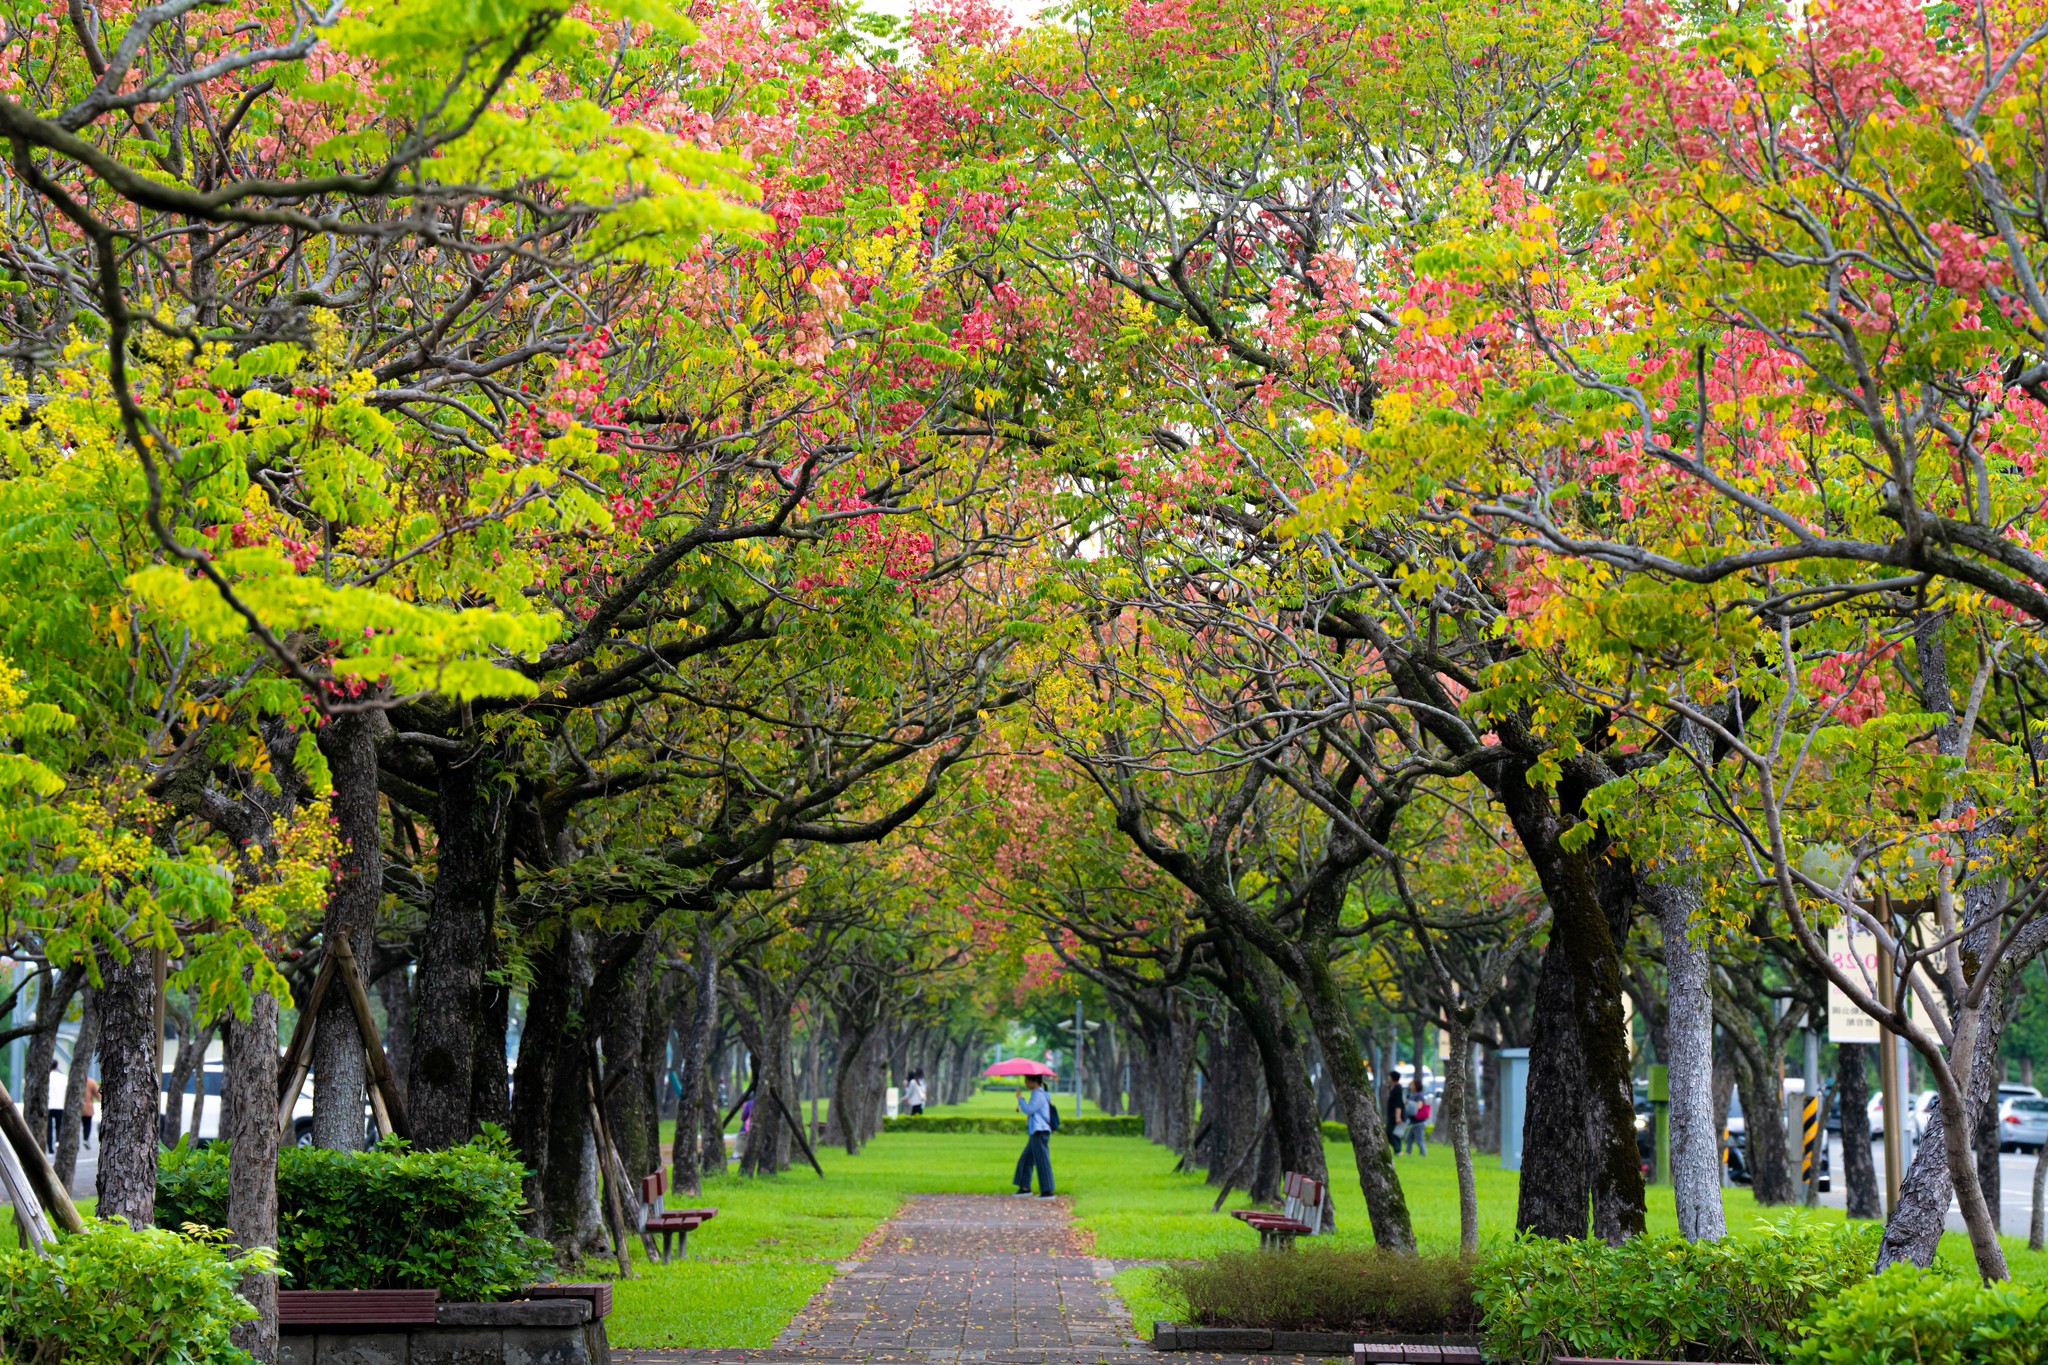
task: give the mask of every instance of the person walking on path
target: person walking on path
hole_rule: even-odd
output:
[[[1027,1143],[1017,1163],[1013,1180],[1017,1196],[1028,1196],[1031,1191],[1031,1172],[1036,1171],[1039,1198],[1048,1199],[1054,1196],[1054,1182],[1049,1153],[1049,1139],[1053,1128],[1052,1107],[1040,1076],[1032,1075],[1024,1077],[1025,1088],[1019,1095],[1017,1106],[1027,1120]]]
[[[1391,1080],[1385,1102],[1385,1129],[1390,1147],[1397,1155],[1401,1149],[1401,1137],[1406,1119],[1403,1088],[1397,1072]]]
[[[926,1099],[926,1086],[920,1071],[912,1071],[909,1076],[905,1096],[911,1116],[923,1115]]]
[[[1426,1125],[1431,1113],[1431,1107],[1424,1092],[1419,1068],[1411,1084],[1405,1107],[1406,1119],[1406,1151],[1426,1156]]]

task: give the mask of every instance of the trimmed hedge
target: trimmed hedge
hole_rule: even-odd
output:
[[[945,1116],[928,1114],[885,1119],[884,1131],[958,1134],[971,1133],[1024,1136],[1026,1131],[1023,1116]],[[1064,1118],[1056,1136],[1143,1136],[1143,1120],[1140,1115],[1071,1118]]]
[[[395,1139],[358,1153],[287,1146],[278,1153],[279,1265],[288,1287],[300,1289],[438,1288],[448,1301],[496,1300],[545,1278],[552,1267],[551,1247],[522,1229],[524,1173],[502,1133],[489,1132],[468,1144],[438,1152],[417,1152]],[[160,1155],[156,1212],[160,1226],[226,1226],[227,1146],[216,1142],[198,1150],[181,1147]]]
[[[1290,1256],[1258,1251],[1228,1253],[1203,1261],[1164,1265],[1157,1272],[1160,1284],[1186,1301],[1190,1322],[1204,1327],[1240,1327],[1278,1330],[1447,1334],[1471,1334],[1480,1317],[1473,1293],[1471,1264],[1456,1256],[1399,1256],[1372,1249],[1307,1247]]]

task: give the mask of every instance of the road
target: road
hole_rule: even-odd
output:
[[[2008,1235],[2026,1236],[2031,1215],[2031,1187],[2037,1159],[2034,1155],[2006,1154],[2000,1157],[2001,1208],[2000,1213],[2000,1230]],[[1824,1207],[1842,1208],[1846,1205],[1846,1187],[1840,1175],[1843,1169],[1841,1139],[1830,1138],[1831,1152],[1832,1189],[1819,1197]],[[1883,1143],[1875,1141],[1872,1145],[1872,1158],[1881,1192],[1885,1182]],[[1946,1224],[1953,1231],[1963,1231],[1959,1209],[1952,1201]]]

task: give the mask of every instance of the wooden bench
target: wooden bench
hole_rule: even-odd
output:
[[[1353,1348],[1353,1365],[1483,1365],[1479,1349],[1472,1346],[1423,1344],[1378,1344],[1356,1343]]]
[[[664,1207],[664,1198],[670,1184],[666,1169],[647,1175],[642,1181],[640,1230],[646,1233],[659,1235],[661,1239],[661,1263],[668,1264],[675,1249],[687,1256],[687,1234],[718,1215],[716,1207],[670,1210]]]
[[[330,1290],[281,1290],[278,1294],[279,1326],[316,1325],[389,1326],[435,1324],[440,1290],[436,1289]]]
[[[530,1286],[525,1292],[527,1297],[535,1299],[554,1298],[581,1298],[591,1303],[590,1320],[597,1321],[607,1316],[612,1308],[612,1285],[609,1281],[592,1282],[553,1283]]]
[[[1287,1172],[1283,1181],[1284,1201],[1283,1210],[1234,1210],[1231,1215],[1259,1232],[1261,1249],[1290,1250],[1295,1236],[1320,1234],[1324,1226],[1328,1204],[1328,1184],[1295,1172]]]

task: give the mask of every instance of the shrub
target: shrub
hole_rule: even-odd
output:
[[[1331,1331],[1410,1332],[1424,1334],[1471,1333],[1478,1324],[1469,1263],[1454,1256],[1406,1257],[1368,1249],[1316,1247],[1290,1254],[1250,1251],[1224,1254],[1207,1260],[1160,1267],[1159,1287],[1186,1300],[1190,1322],[1196,1325]]]
[[[1689,1243],[1677,1238],[1637,1238],[1617,1248],[1594,1242],[1521,1238],[1485,1258],[1474,1280],[1483,1318],[1483,1345],[1491,1360],[1543,1365],[1557,1355],[1741,1362],[1780,1362],[1805,1333],[1801,1322],[1821,1304],[1867,1278],[1882,1230],[1875,1224],[1824,1229],[1789,1220],[1741,1240]]]
[[[290,1147],[278,1154],[279,1262],[289,1287],[308,1289],[438,1288],[447,1300],[491,1300],[534,1283],[552,1265],[550,1248],[521,1229],[523,1171],[501,1133],[492,1132],[463,1146],[437,1152],[416,1152],[391,1139],[364,1153]],[[226,1146],[214,1144],[196,1151],[182,1148],[162,1154],[157,1199],[158,1223],[225,1226],[227,1196]]]
[[[85,1233],[60,1238],[46,1258],[29,1251],[0,1251],[0,1359],[73,1365],[246,1365],[252,1358],[229,1343],[229,1326],[256,1315],[235,1289],[243,1270],[268,1268],[272,1258],[267,1250],[238,1257],[208,1241],[155,1228],[134,1230],[121,1223],[89,1220]]]
[[[1793,1365],[2009,1365],[2037,1365],[2048,1358],[2048,1289],[2004,1283],[1984,1285],[1974,1280],[1896,1264],[1845,1291],[1805,1322],[1806,1338],[1789,1357]]]
[[[1025,1122],[1021,1115],[1013,1117],[1007,1116],[919,1115],[884,1120],[884,1131],[896,1132],[1010,1134],[1022,1138],[1025,1134]],[[1058,1136],[1143,1136],[1143,1120],[1141,1116],[1063,1118]]]

